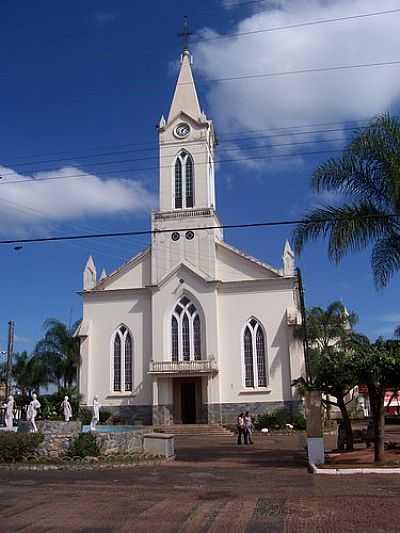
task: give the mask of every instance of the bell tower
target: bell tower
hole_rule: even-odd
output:
[[[180,262],[187,262],[211,278],[215,277],[215,239],[222,239],[222,231],[213,229],[196,232],[195,228],[216,226],[220,225],[215,213],[214,151],[217,143],[212,121],[208,119],[200,107],[192,71],[192,58],[186,42],[180,58],[180,69],[167,120],[162,116],[158,126],[160,154],[160,179],[159,184],[160,208],[152,214],[152,230],[172,229],[174,233],[164,233],[153,235],[152,271],[153,283],[157,284],[160,279]],[[180,231],[185,229],[194,227],[194,231]],[[183,32],[182,36],[188,36],[189,32]]]

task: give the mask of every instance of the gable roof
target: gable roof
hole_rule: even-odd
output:
[[[281,270],[275,268],[268,264],[261,261],[250,255],[249,255],[242,251],[229,244],[224,241],[216,241],[217,246],[224,248],[239,256],[249,262],[258,266],[267,271],[269,275],[273,274],[277,277],[284,277],[284,276]]]
[[[108,284],[113,281],[121,275],[127,272],[131,268],[135,266],[143,260],[145,256],[149,254],[151,250],[151,247],[149,247],[144,250],[140,252],[136,255],[129,259],[113,272],[105,278],[101,280],[94,286],[92,290],[101,290],[107,287]]]
[[[216,280],[211,278],[198,269],[184,260],[179,263],[161,279],[158,284],[158,288],[164,284],[174,275],[182,268],[186,269],[197,277],[206,282],[214,281]]]

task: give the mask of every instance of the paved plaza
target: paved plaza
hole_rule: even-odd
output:
[[[115,533],[119,532],[208,533],[348,532],[400,532],[400,476],[317,476],[309,474],[305,467],[305,457],[294,436],[259,436],[254,446],[237,446],[231,437],[219,437],[210,442],[204,437],[177,438],[177,462],[159,466],[144,466],[120,470],[68,472],[51,471],[43,472],[20,472],[0,471],[1,532],[41,533],[48,532]]]

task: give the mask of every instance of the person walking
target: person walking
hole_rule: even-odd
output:
[[[237,423],[237,427],[238,435],[237,444],[240,445],[242,444],[242,434],[245,440],[245,435],[244,416],[242,411],[237,418],[236,423]]]
[[[247,444],[253,444],[252,437],[253,430],[254,428],[251,416],[250,416],[248,411],[247,411],[244,416],[244,443]]]

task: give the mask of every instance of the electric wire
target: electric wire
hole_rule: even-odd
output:
[[[334,23],[367,18],[388,15],[392,15],[400,12],[400,8],[395,9],[372,12],[332,18],[315,20],[313,21],[306,21],[301,23],[279,26],[257,30],[248,31],[210,37],[200,37],[191,41],[193,42],[204,42],[225,39],[231,39],[264,33],[302,28],[303,27]]]
[[[1,245],[13,244],[42,243],[49,242],[66,241],[109,238],[130,236],[151,235],[157,235],[166,233],[194,231],[193,232],[223,229],[243,229],[267,227],[278,227],[303,224],[307,225],[318,223],[330,223],[340,221],[362,220],[373,219],[387,219],[400,218],[400,214],[392,213],[386,214],[377,214],[353,216],[349,216],[315,219],[311,221],[304,219],[282,220],[261,222],[215,225],[199,227],[172,228],[152,230],[154,229],[91,234],[66,235],[58,236],[16,239],[6,239],[0,240]]]
[[[261,144],[254,146],[240,146],[234,145],[228,148],[218,149],[218,154],[226,152],[249,151],[270,148],[276,148],[298,146],[312,144],[320,144],[340,142],[344,142],[350,140],[345,137],[340,136],[334,138],[284,143],[266,144]],[[131,158],[123,160],[118,159],[106,161],[93,162],[86,163],[92,167],[106,166],[114,164],[122,164],[145,161],[150,161],[159,160],[159,155],[139,158]],[[41,172],[46,172],[54,170],[51,168],[41,168],[29,171],[30,174],[35,174]],[[9,172],[2,172],[0,178],[16,175],[16,171],[11,171]],[[190,147],[199,146],[204,146],[204,141],[189,142]],[[204,154],[204,148],[200,151],[190,151],[191,156]],[[343,128],[336,130],[326,130],[326,132],[333,131],[344,132]],[[186,145],[182,144],[183,149]],[[216,164],[219,160],[215,159]],[[262,137],[257,138],[262,140]],[[121,169],[122,172],[125,169]]]
[[[297,129],[301,129],[328,126],[342,125],[346,127],[354,123],[354,127],[347,129],[357,129],[361,127],[363,122],[369,122],[373,117],[364,118],[364,119],[334,122],[323,122],[307,124],[295,124],[291,126],[266,128],[262,129],[257,129],[235,130],[233,133],[232,130],[218,130],[218,133],[243,134],[251,133],[255,135],[243,138],[247,139],[259,138],[258,133],[269,131],[278,131],[283,132],[288,131],[290,136],[290,130]],[[106,149],[115,148],[121,148],[131,146],[143,147],[143,150],[139,149],[139,151],[159,150],[159,144],[154,141],[145,143],[129,143],[110,145]],[[89,158],[93,156],[112,155],[110,152],[102,152],[103,148],[94,148],[94,150],[100,150],[93,154],[75,154],[67,159]],[[70,154],[74,151],[63,151],[61,152],[50,152],[39,154],[34,154],[26,155],[23,157],[43,157],[57,155]],[[41,161],[32,160],[28,161],[17,161],[10,163],[15,165],[30,164],[39,164]],[[231,139],[218,135],[218,143],[231,142],[232,138]],[[65,158],[58,158],[45,162],[54,162],[67,160]],[[233,138],[233,140],[242,139],[242,136]],[[312,131],[305,131],[304,134],[316,132]],[[134,152],[137,150],[129,150],[125,153]],[[302,132],[293,132],[293,134],[302,134]],[[337,128],[338,132],[344,128]],[[275,136],[285,135],[282,133]],[[151,145],[148,149],[144,147]]]

